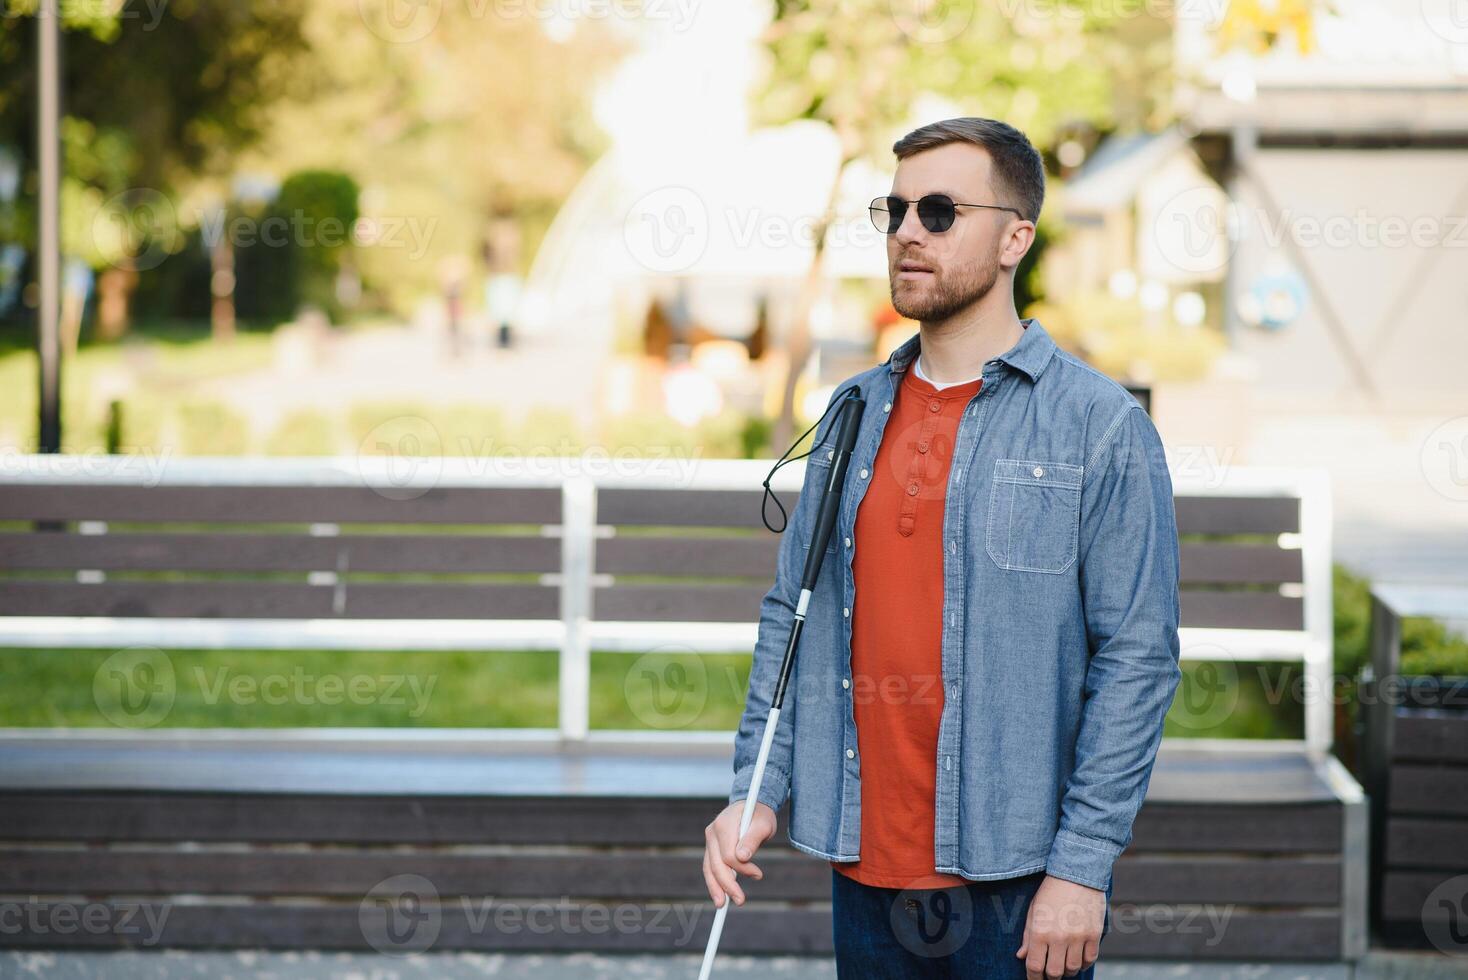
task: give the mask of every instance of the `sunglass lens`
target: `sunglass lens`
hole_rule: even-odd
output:
[[[883,233],[889,235],[894,234],[902,224],[907,206],[906,202],[899,198],[889,196],[875,199],[869,209],[872,220],[877,229]]]
[[[953,201],[944,195],[927,195],[918,201],[918,216],[925,228],[931,232],[938,233],[946,231],[953,225],[956,213]]]

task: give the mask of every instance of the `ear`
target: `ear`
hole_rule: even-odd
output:
[[[1000,265],[1007,270],[1017,266],[1033,245],[1036,235],[1035,225],[1031,221],[1017,219],[1010,224],[1000,257]]]

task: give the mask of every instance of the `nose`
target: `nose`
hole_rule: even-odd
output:
[[[915,244],[923,242],[928,231],[923,226],[917,215],[917,205],[909,204],[906,209],[902,222],[897,231],[893,236],[899,245]]]

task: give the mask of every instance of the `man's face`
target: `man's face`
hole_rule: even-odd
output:
[[[929,232],[920,222],[915,204],[909,204],[900,229],[886,238],[892,303],[898,313],[913,320],[940,321],[980,300],[995,286],[1001,267],[1002,252],[1015,222],[1021,221],[1013,212],[981,208],[957,208],[953,226],[941,233]],[[891,194],[911,202],[931,193],[941,193],[960,203],[1017,206],[1014,201],[998,201],[990,187],[991,158],[983,148],[958,141],[925,150],[899,161]],[[1013,256],[1005,265],[1019,261]]]

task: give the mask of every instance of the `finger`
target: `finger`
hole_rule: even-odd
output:
[[[1079,942],[1071,942],[1067,946],[1064,962],[1065,976],[1073,976],[1079,972],[1082,967],[1084,944]]]
[[[721,853],[729,856],[725,861],[741,874],[758,879],[764,877],[761,869],[750,861],[759,846],[759,841],[754,841],[752,845],[747,834],[745,841],[741,842],[736,850],[732,845],[732,841],[726,843],[721,840]]]
[[[1062,941],[1054,941],[1047,946],[1046,963],[1044,975],[1047,980],[1058,980],[1064,975],[1065,969],[1066,944]]]
[[[744,901],[744,895],[738,884],[733,870],[719,851],[717,838],[710,840],[710,864],[716,880],[726,893],[734,899],[736,905],[742,905]]]
[[[721,907],[724,899],[724,893],[711,871],[710,866],[709,853],[706,847],[702,865],[703,875],[712,900],[716,908]]]
[[[1027,980],[1045,980],[1046,947],[1043,942],[1037,940],[1031,944],[1025,961],[1026,975]]]
[[[742,861],[747,861],[752,858],[764,841],[768,838],[769,834],[756,829],[753,824],[739,842],[736,852],[737,858]]]
[[[1099,958],[1099,940],[1089,940],[1084,944],[1083,951],[1083,959],[1082,968],[1088,967],[1095,963]]]

